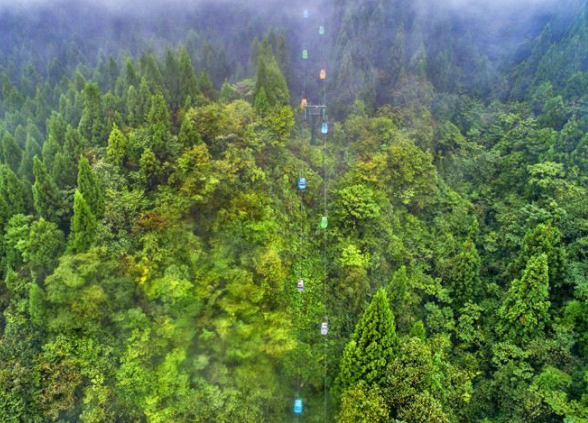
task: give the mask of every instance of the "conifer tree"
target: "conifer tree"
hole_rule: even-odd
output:
[[[59,257],[65,247],[64,235],[55,223],[46,221],[42,218],[37,221],[32,223],[30,229],[29,238],[27,242],[25,261],[30,264],[32,272],[35,274],[37,281],[41,281],[51,273],[57,266]]]
[[[515,279],[512,283],[510,288],[499,311],[501,322],[497,331],[510,340],[525,343],[540,335],[544,330],[549,320],[549,271],[546,253],[531,258],[528,263],[521,279]]]
[[[267,114],[271,108],[271,105],[270,105],[264,88],[262,87],[255,97],[254,107],[259,114],[263,116]]]
[[[358,323],[350,340],[345,349],[337,382],[337,388],[340,393],[362,381],[369,386],[383,386],[385,382],[386,369],[393,357],[393,348],[396,341],[396,335],[394,325],[394,315],[390,309],[388,299],[385,290],[380,290],[375,296]]]
[[[157,130],[169,131],[171,127],[169,109],[164,97],[161,93],[157,93],[151,97],[151,107],[149,111],[148,117],[148,121],[152,128],[157,126]]]
[[[0,165],[0,197],[6,202],[8,218],[16,214],[23,213],[25,212],[26,205],[25,192],[25,187],[23,183],[12,170],[9,166],[2,164],[4,165]]]
[[[180,85],[180,89],[183,96],[182,104],[188,96],[194,100],[199,96],[200,92],[198,79],[196,75],[192,61],[188,52],[185,48],[181,48],[179,54],[179,65]]]
[[[18,145],[14,137],[10,134],[6,134],[1,138],[1,142],[0,144],[2,156],[2,161],[6,164],[10,166],[13,171],[17,172],[19,166],[22,160],[23,151]]]
[[[83,137],[89,141],[93,145],[102,145],[106,140],[104,139],[105,125],[101,92],[97,84],[93,82],[88,82],[84,88],[83,93],[84,106],[81,118],[79,124],[79,130]]]
[[[75,253],[80,253],[88,251],[92,244],[95,238],[95,233],[97,225],[96,219],[91,210],[84,197],[77,189],[74,196],[74,203],[73,208],[74,212],[71,224],[71,232],[69,238],[69,250]]]
[[[43,144],[42,151],[42,156],[43,162],[46,166],[49,172],[52,172],[55,156],[59,153],[61,148],[53,136],[48,136],[47,141]]]
[[[361,382],[348,390],[342,397],[341,406],[341,410],[338,421],[340,423],[373,423],[389,421],[389,411],[386,403],[380,392],[376,389],[367,386],[365,382]]]
[[[133,87],[137,88],[141,82],[136,69],[131,58],[130,57],[126,59],[125,66],[125,75],[124,73],[125,80],[125,84],[127,88]]]
[[[450,276],[451,280],[450,283],[453,289],[453,295],[455,303],[458,308],[462,306],[469,301],[473,301],[474,297],[479,286],[479,275],[481,264],[481,260],[475,245],[472,241],[468,239],[464,243],[460,252],[453,261]]]
[[[108,144],[106,152],[106,156],[108,161],[118,167],[122,167],[126,156],[127,139],[123,133],[119,129],[115,124],[112,130],[108,140]]]
[[[165,61],[165,70],[164,74],[165,78],[165,86],[170,104],[173,109],[178,109],[182,104],[182,93],[180,85],[179,69],[179,65],[177,57],[172,51],[168,49]]]
[[[213,83],[208,73],[204,69],[200,75],[199,81],[199,85],[202,92],[205,96],[212,100],[216,99],[216,94],[214,88]]]
[[[77,182],[79,191],[90,208],[91,211],[94,216],[99,219],[103,216],[105,204],[104,203],[104,196],[101,184],[86,158],[82,157],[79,162],[79,166]]]
[[[290,97],[286,81],[281,71],[273,54],[271,46],[267,38],[261,42],[258,61],[256,82],[255,91],[255,97],[264,89],[271,106],[287,106],[290,100]]]
[[[191,119],[188,115],[185,115],[182,122],[178,139],[181,144],[185,147],[194,145],[202,142],[202,138],[198,132],[195,129]]]
[[[41,149],[33,137],[28,136],[25,144],[25,148],[20,165],[19,164],[18,175],[33,184],[34,179],[32,174],[33,158],[41,153]]]
[[[515,262],[511,270],[510,274],[513,278],[519,276],[524,269],[529,260],[533,257],[543,253],[546,254],[549,270],[549,281],[552,286],[556,286],[560,285],[564,282],[566,275],[566,253],[561,244],[561,231],[551,223],[538,225],[527,233],[524,238],[522,252]]]
[[[49,221],[58,223],[61,209],[61,200],[59,191],[43,163],[35,156],[33,164],[33,173],[35,177],[35,181],[33,187],[33,199],[35,209],[40,216]]]

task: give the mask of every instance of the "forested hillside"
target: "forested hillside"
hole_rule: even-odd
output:
[[[105,3],[47,2],[12,7],[0,4],[0,408],[0,423],[279,423],[284,422],[399,423],[588,423],[588,13],[583,0],[474,11],[423,0],[326,0],[320,4],[269,0],[257,3],[231,2],[114,7]],[[311,104],[327,105],[318,123],[308,118]]]

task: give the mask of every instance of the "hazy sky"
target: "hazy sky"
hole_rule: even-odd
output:
[[[472,9],[484,8],[497,9],[517,9],[527,7],[539,7],[548,4],[556,4],[559,0],[427,0],[424,2],[431,1],[440,4],[446,4],[457,8]],[[136,7],[145,7],[150,4],[186,3],[192,5],[208,1],[231,1],[241,3],[239,4],[258,2],[267,3],[276,2],[276,0],[174,0],[78,0],[76,1],[89,3],[93,4],[100,3],[110,8],[122,8],[126,9]],[[63,0],[0,0],[0,6],[21,7],[63,3]],[[293,7],[297,2],[296,0],[286,0],[283,2]],[[304,3],[310,4],[314,4],[314,1],[299,1],[300,7],[303,7]]]

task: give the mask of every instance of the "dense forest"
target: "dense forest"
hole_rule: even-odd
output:
[[[283,422],[400,423],[588,423],[588,4],[583,0],[528,2],[512,5],[484,1],[372,0],[170,2],[139,5],[64,0],[0,5],[0,399],[0,423],[279,423]],[[323,108],[319,120],[310,117],[303,101]]]

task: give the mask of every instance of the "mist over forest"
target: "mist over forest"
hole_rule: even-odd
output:
[[[0,423],[536,423],[588,423],[588,5],[585,0],[322,0],[318,1],[156,0],[148,1],[0,0]]]

